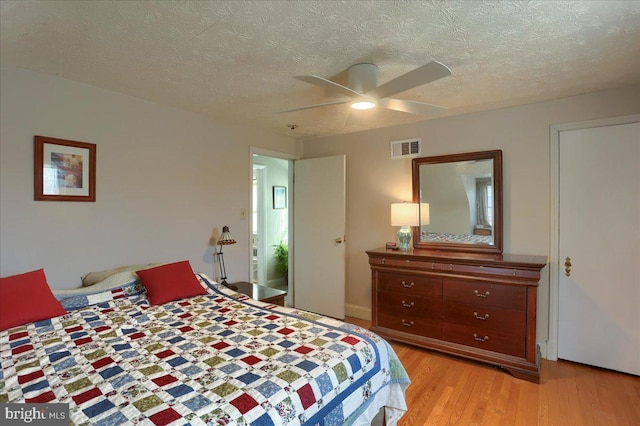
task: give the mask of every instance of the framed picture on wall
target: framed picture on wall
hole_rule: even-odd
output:
[[[34,136],[34,157],[35,161],[34,180],[34,200],[39,201],[76,201],[95,202],[96,172],[96,144],[39,136]]]
[[[273,209],[283,209],[287,207],[287,188],[284,186],[273,186]]]

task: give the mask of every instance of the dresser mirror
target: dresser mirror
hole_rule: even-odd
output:
[[[487,151],[418,158],[413,159],[412,169],[413,199],[415,203],[420,203],[420,224],[414,234],[414,247],[419,248],[468,252],[502,253],[503,241],[502,182],[502,150]]]

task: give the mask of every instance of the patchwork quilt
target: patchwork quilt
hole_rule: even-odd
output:
[[[211,282],[204,275],[196,275],[209,294],[150,307],[140,282],[133,282],[116,289],[88,295],[64,297],[61,301],[69,313],[64,316],[25,325],[0,332],[0,402],[60,402],[69,404],[71,421],[77,425],[143,424],[148,425],[342,425],[357,424],[365,411],[379,408],[371,406],[375,400],[400,413],[405,410],[404,390],[410,381],[394,352],[385,340],[361,328],[317,315],[255,301]]]

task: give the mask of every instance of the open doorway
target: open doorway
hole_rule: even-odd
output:
[[[290,237],[289,223],[290,199],[290,160],[263,155],[253,153],[252,158],[252,209],[251,232],[252,253],[251,260],[251,280],[256,284],[288,291],[288,252]]]

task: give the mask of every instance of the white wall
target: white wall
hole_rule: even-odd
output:
[[[16,274],[43,267],[52,288],[72,288],[80,285],[80,276],[88,272],[130,263],[189,260],[194,268],[210,275],[214,274],[212,237],[219,234],[222,225],[228,225],[239,243],[224,249],[228,280],[247,280],[249,276],[249,220],[240,220],[240,208],[248,209],[250,193],[249,145],[295,155],[296,144],[293,139],[277,136],[261,129],[226,125],[203,116],[51,76],[15,69],[2,69],[0,81],[0,276]],[[39,135],[97,144],[97,182],[95,203],[34,201],[33,165],[33,135]]]
[[[366,250],[383,246],[386,241],[394,241],[397,230],[390,225],[390,203],[412,199],[411,182],[411,159],[390,160],[389,141],[422,138],[422,156],[430,156],[498,149],[503,149],[504,205],[504,253],[549,256],[550,208],[550,140],[550,125],[631,114],[640,112],[640,86],[625,88],[515,107],[436,119],[398,127],[302,141],[304,158],[344,154],[347,158],[347,314],[366,318],[370,317],[371,277]],[[538,328],[538,340],[546,340],[548,329],[548,268],[545,268],[539,291]]]

